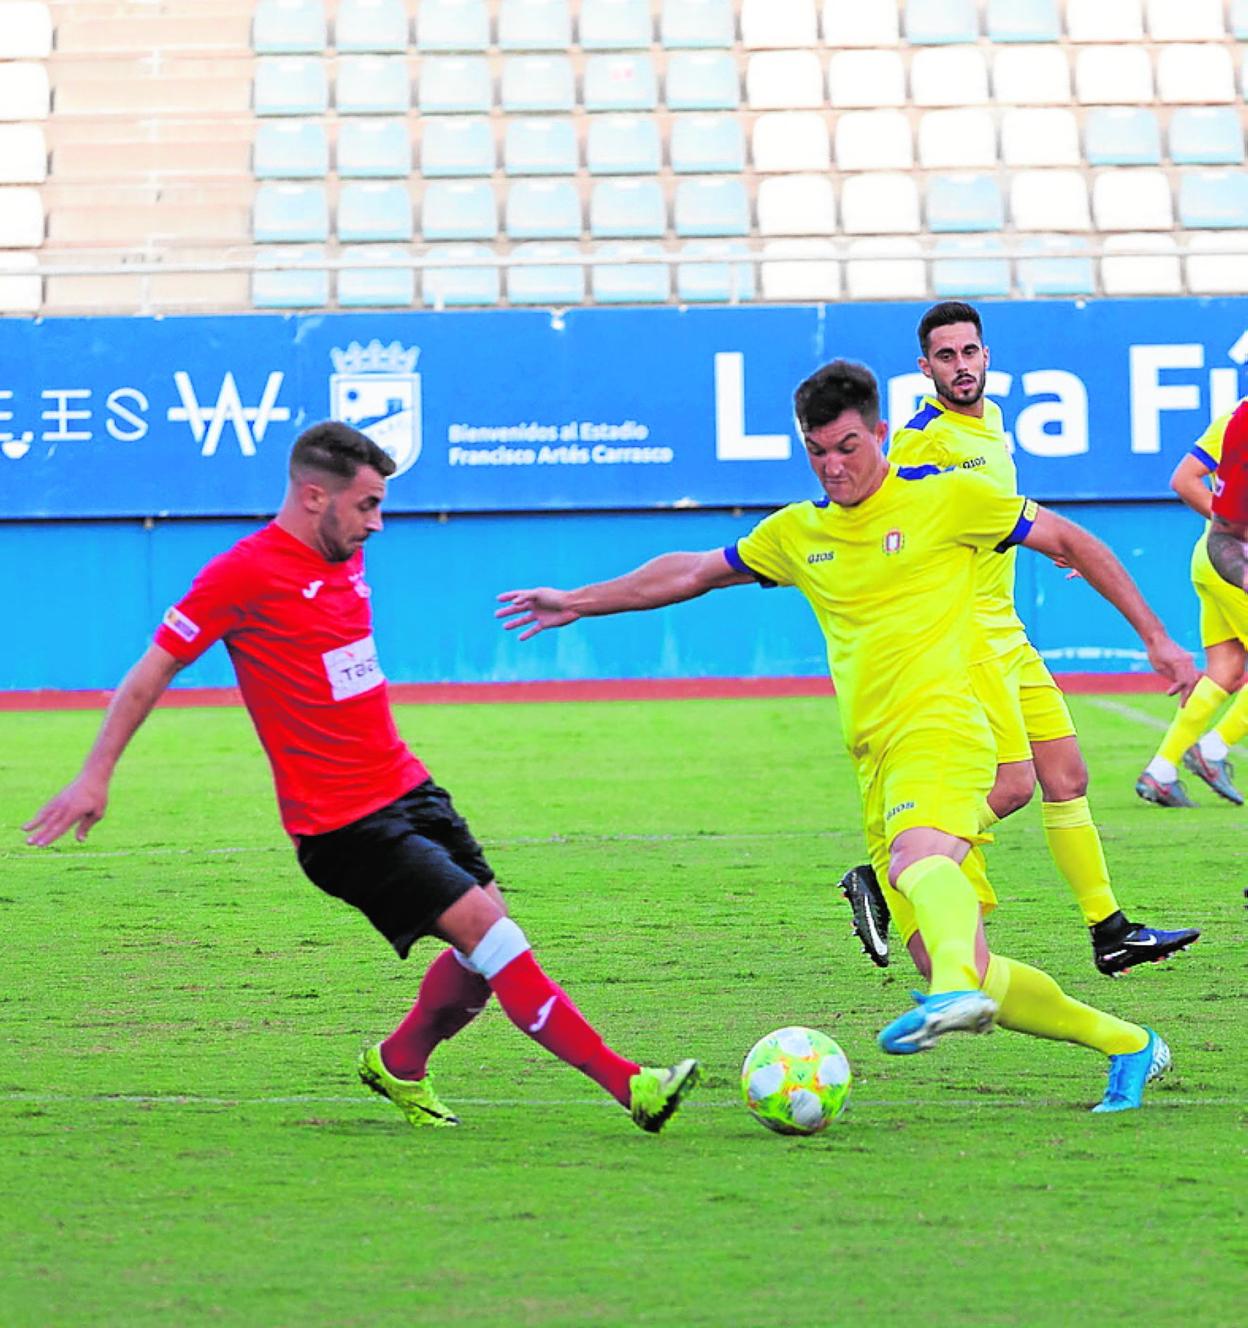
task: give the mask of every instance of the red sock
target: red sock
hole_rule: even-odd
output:
[[[525,950],[495,975],[490,984],[504,1011],[514,1024],[545,1048],[595,1081],[624,1106],[630,1104],[629,1078],[639,1070],[638,1065],[619,1056],[607,1046],[559,986],[551,981],[538,964],[530,950]]]
[[[441,1042],[455,1035],[483,1009],[490,997],[490,986],[479,974],[464,967],[449,947],[435,959],[423,978],[416,1003],[398,1027],[382,1044],[382,1055],[385,1066],[396,1078],[417,1079],[425,1077],[429,1054]]]

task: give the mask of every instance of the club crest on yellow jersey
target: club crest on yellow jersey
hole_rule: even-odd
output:
[[[884,535],[881,547],[886,556],[898,553],[904,547],[905,537],[899,529],[891,529]]]

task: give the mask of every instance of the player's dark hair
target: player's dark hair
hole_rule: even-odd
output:
[[[861,363],[838,359],[822,367],[799,384],[794,393],[794,409],[799,427],[804,435],[835,420],[846,411],[856,410],[869,427],[874,427],[880,420],[880,401],[877,381],[872,371]]]
[[[930,335],[937,328],[958,323],[970,323],[975,327],[981,342],[983,338],[982,323],[978,311],[970,304],[958,301],[943,301],[932,306],[924,314],[917,328],[918,340],[923,353],[927,354]]]
[[[292,479],[308,469],[349,482],[353,480],[361,467],[369,466],[385,478],[396,470],[396,463],[378,444],[361,432],[342,422],[329,420],[313,425],[302,433],[293,445],[289,462],[289,471]]]

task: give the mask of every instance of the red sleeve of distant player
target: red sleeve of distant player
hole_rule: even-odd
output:
[[[240,561],[232,549],[211,560],[197,575],[185,596],[167,610],[153,640],[185,665],[193,662],[213,644],[241,623],[245,590]]]
[[[1248,524],[1248,400],[1234,412],[1226,428],[1221,459],[1215,476],[1212,509],[1214,515],[1234,524]]]

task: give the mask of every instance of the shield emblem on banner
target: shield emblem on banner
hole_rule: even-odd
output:
[[[375,339],[365,347],[354,341],[344,350],[334,348],[330,353],[336,371],[330,377],[330,417],[348,424],[369,436],[396,462],[396,477],[409,469],[419,457],[422,443],[420,375],[414,372],[420,348],[404,348],[398,341],[385,346]]]

